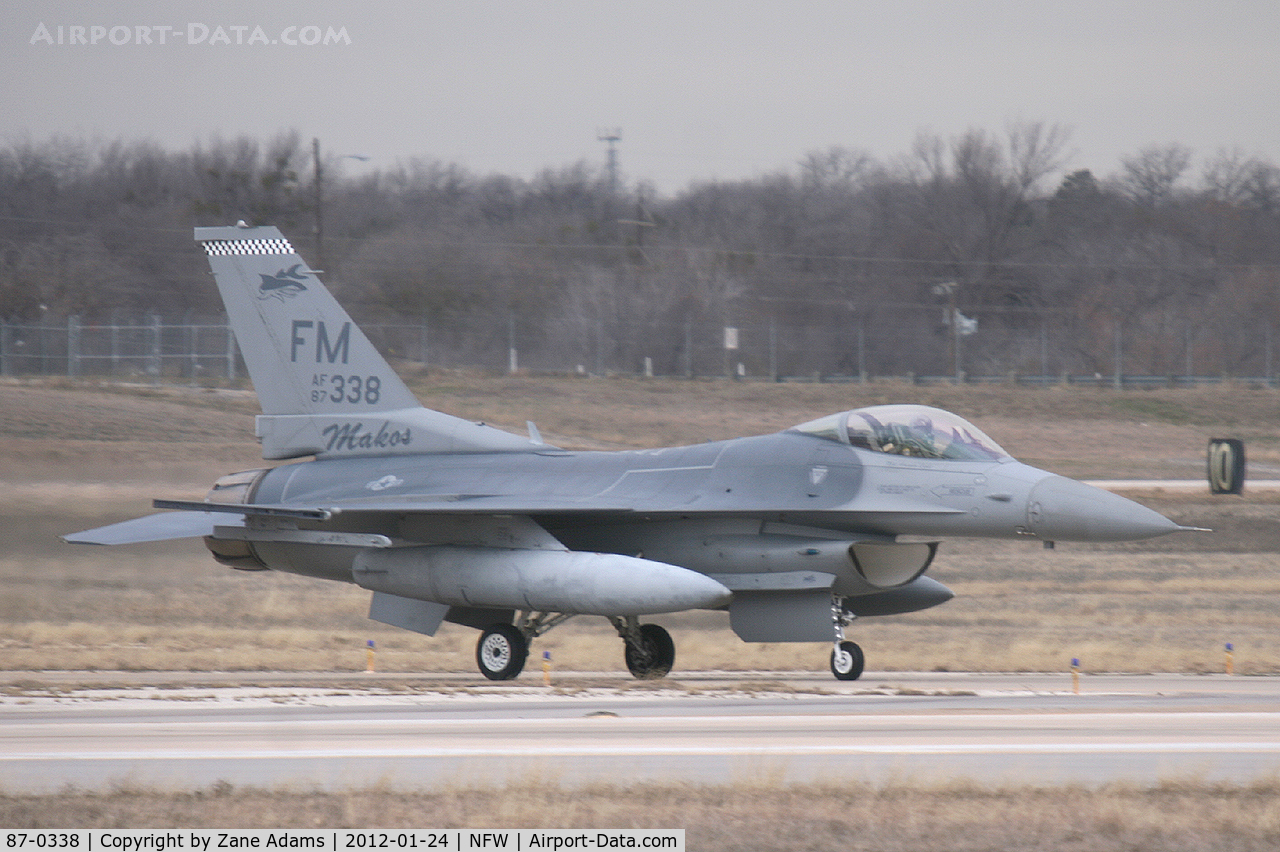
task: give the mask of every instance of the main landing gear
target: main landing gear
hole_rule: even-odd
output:
[[[631,674],[638,679],[657,679],[665,676],[671,671],[675,657],[674,643],[669,633],[657,624],[648,623],[641,625],[634,616],[626,618],[612,617],[611,622],[625,643],[625,662]]]
[[[833,594],[832,605],[832,615],[834,635],[834,643],[830,661],[830,668],[835,677],[840,680],[857,680],[863,673],[865,661],[862,649],[855,643],[845,639],[844,628],[850,625],[856,617],[845,609],[841,599]]]
[[[495,623],[482,632],[476,647],[476,659],[480,672],[491,681],[515,679],[524,669],[532,640],[572,617],[573,615],[523,612],[515,624]],[[656,679],[666,676],[672,669],[675,657],[674,643],[668,631],[655,623],[640,624],[635,616],[615,617],[608,619],[625,643],[624,656],[628,670],[638,679]],[[854,642],[846,640],[844,630],[857,618],[846,609],[838,596],[833,596],[831,610],[834,637],[829,669],[837,679],[850,681],[859,679],[864,670],[865,660],[862,649]]]
[[[528,641],[520,630],[510,624],[495,624],[483,631],[476,647],[476,658],[479,669],[490,680],[504,680],[516,678],[522,671],[526,661],[529,648]]]
[[[516,678],[524,668],[532,640],[572,617],[571,614],[552,614],[523,612],[515,625],[502,623],[492,625],[483,631],[476,645],[476,660],[480,672],[489,680],[506,680]],[[635,616],[608,618],[625,644],[624,657],[629,670],[637,679],[654,679],[663,677],[671,671],[675,657],[674,643],[668,631],[655,623],[640,624]]]

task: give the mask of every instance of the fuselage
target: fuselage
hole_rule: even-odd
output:
[[[1131,501],[1004,457],[984,460],[937,459],[886,454],[794,430],[774,434],[667,449],[612,452],[574,452],[548,448],[528,451],[326,459],[286,465],[264,472],[246,501],[258,504],[344,508],[323,528],[383,534],[399,542],[453,545],[466,524],[423,525],[414,518],[424,508],[455,518],[509,512],[531,518],[570,550],[646,555],[702,572],[759,571],[755,549],[734,549],[748,557],[706,562],[697,543],[711,537],[856,540],[896,541],[903,536],[933,538],[954,536],[1099,541],[1145,538],[1177,529],[1169,520]],[[268,567],[350,581],[350,552],[313,545],[276,542],[254,545]]]

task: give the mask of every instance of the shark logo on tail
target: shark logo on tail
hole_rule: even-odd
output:
[[[282,304],[287,298],[291,298],[308,289],[302,282],[308,277],[298,271],[303,264],[295,264],[287,269],[280,270],[273,276],[259,273],[261,280],[259,288],[259,299],[277,298]]]

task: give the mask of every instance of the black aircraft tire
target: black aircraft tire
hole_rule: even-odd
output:
[[[495,624],[486,629],[481,635],[476,645],[476,660],[481,673],[490,680],[504,680],[516,678],[523,670],[528,654],[528,644],[522,633],[511,624]]]
[[[656,679],[666,676],[672,669],[675,657],[675,646],[670,634],[658,624],[647,623],[639,626],[645,653],[641,653],[630,644],[626,644],[624,656],[629,670],[633,676],[639,679]]]
[[[863,672],[865,663],[863,651],[856,643],[846,641],[840,643],[839,649],[832,649],[830,664],[831,670],[837,679],[850,681],[858,679]]]

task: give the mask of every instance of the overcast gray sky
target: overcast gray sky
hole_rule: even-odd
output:
[[[5,0],[0,51],[0,130],[9,138],[151,139],[176,150],[217,135],[262,137],[294,128],[332,153],[369,155],[369,167],[389,167],[415,156],[456,162],[473,170],[529,177],[544,167],[605,160],[598,131],[620,127],[619,161],[626,182],[647,181],[669,194],[695,181],[744,178],[791,168],[806,152],[841,144],[885,159],[907,153],[918,130],[952,137],[973,126],[997,133],[1019,118],[1070,126],[1074,167],[1112,175],[1122,157],[1152,143],[1184,143],[1202,159],[1225,147],[1280,163],[1280,4],[1270,0],[1112,0],[1108,2],[812,0],[782,3],[733,0],[503,0],[200,2],[133,0],[117,12],[89,0]]]

